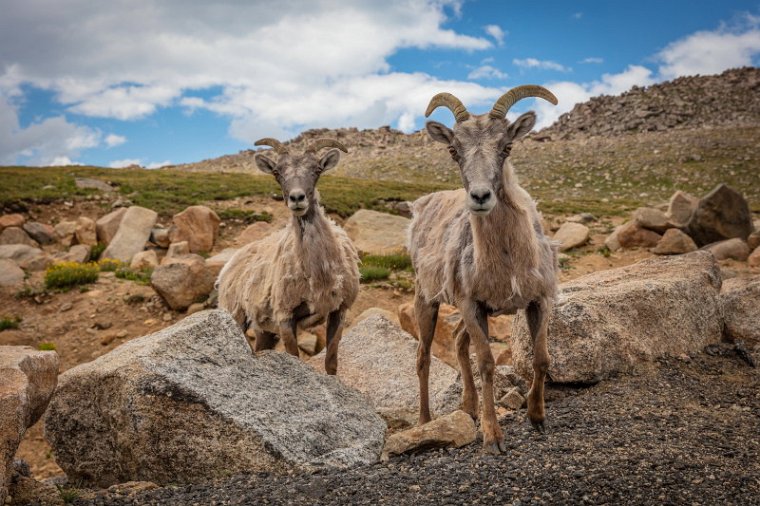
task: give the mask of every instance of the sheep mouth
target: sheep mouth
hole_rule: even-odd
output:
[[[291,212],[296,216],[302,216],[307,213],[308,207],[304,206],[300,206],[298,207],[290,207]]]
[[[489,214],[493,209],[494,205],[469,205],[469,210],[473,215],[478,216],[485,216]]]

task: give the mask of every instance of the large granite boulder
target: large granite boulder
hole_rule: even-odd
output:
[[[13,458],[27,428],[31,427],[43,414],[56,388],[59,364],[58,354],[51,351],[39,351],[27,346],[0,346],[0,503],[4,505],[12,472]]]
[[[0,259],[7,259],[12,260],[18,264],[21,268],[35,271],[40,270],[44,270],[52,261],[51,257],[40,249],[26,245],[17,244],[13,245],[0,245]]]
[[[37,247],[40,245],[34,240],[20,227],[6,227],[0,234],[0,245],[8,245],[21,244],[33,247]]]
[[[687,225],[687,232],[694,240],[700,246],[727,239],[738,238],[746,241],[753,228],[752,218],[747,201],[740,193],[724,184],[721,184],[700,200]]]
[[[630,371],[638,364],[665,355],[676,355],[701,350],[708,344],[721,341],[722,325],[718,299],[721,282],[720,273],[714,257],[709,252],[699,251],[684,255],[653,258],[630,266],[593,273],[563,284],[550,321],[548,336],[549,351],[552,359],[549,374],[552,381],[563,383],[593,383],[620,372]],[[523,312],[518,312],[512,333],[513,363],[517,371],[525,377],[532,377],[532,353],[531,340]]]
[[[118,230],[122,220],[128,209],[123,207],[115,210],[103,216],[96,221],[96,232],[98,241],[99,241],[107,245],[112,241]]]
[[[137,206],[134,206],[127,209],[122,218],[116,233],[102,254],[100,258],[110,258],[118,260],[125,263],[130,263],[133,256],[144,249],[146,241],[149,239],[152,229],[156,222],[157,218],[157,212]]]
[[[369,210],[362,209],[353,214],[344,224],[344,229],[360,253],[383,255],[403,252],[405,248],[406,234],[410,219],[395,215]]]
[[[253,355],[245,337],[231,316],[221,309],[196,313],[159,332],[130,341],[94,361],[72,368],[61,376],[58,391],[45,418],[45,437],[54,450],[56,460],[72,481],[104,487],[127,481],[151,481],[158,484],[193,483],[243,472],[274,472],[307,471],[322,468],[342,468],[376,462],[381,452],[386,427],[361,394],[341,384],[336,378],[320,374],[290,355],[270,351]]]
[[[381,314],[363,319],[344,334],[339,346],[337,376],[342,382],[366,395],[378,413],[394,426],[406,426],[417,422],[419,411],[419,384],[416,369],[417,340]],[[433,416],[449,413],[457,409],[460,401],[461,389],[457,371],[431,354],[429,390]],[[319,370],[324,371],[325,350],[309,359],[309,364]]]

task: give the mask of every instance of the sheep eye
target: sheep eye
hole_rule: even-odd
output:
[[[505,145],[503,152],[506,155],[504,156],[509,156],[511,152],[512,146],[511,142],[510,144]]]
[[[457,154],[457,153],[456,149],[452,146],[449,146],[448,150],[451,156],[456,158]]]

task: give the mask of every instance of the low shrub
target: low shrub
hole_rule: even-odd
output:
[[[62,262],[51,265],[46,271],[44,280],[46,288],[67,289],[75,286],[88,284],[97,281],[100,270],[98,264],[94,263],[89,263],[83,264],[75,262]]]
[[[115,271],[115,276],[118,278],[136,282],[145,285],[149,284],[153,269],[149,268],[134,270],[124,265],[120,265]]]
[[[410,256],[405,253],[398,253],[400,254],[376,255],[366,255],[362,256],[362,264],[366,266],[383,267],[390,270],[399,271],[403,270],[412,271],[412,264]]]
[[[13,329],[18,329],[19,323],[23,320],[19,317],[15,316],[11,317],[5,316],[0,319],[0,331],[8,330]]]
[[[48,342],[43,342],[38,345],[38,350],[43,351],[54,351],[56,350],[56,346],[54,343]]]
[[[390,276],[391,272],[388,268],[369,265],[363,265],[359,267],[360,275],[360,280],[362,283],[366,283],[374,281],[385,280]]]

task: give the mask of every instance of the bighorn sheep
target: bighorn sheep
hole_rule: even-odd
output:
[[[326,334],[327,345],[325,368],[328,374],[336,374],[338,344],[341,338],[344,316],[356,298],[359,288],[358,253],[345,232],[326,216],[319,204],[319,195],[315,187],[320,175],[337,164],[340,156],[338,150],[348,151],[341,143],[330,139],[318,139],[308,147],[302,155],[292,154],[277,140],[265,137],[254,144],[272,146],[279,156],[276,163],[263,154],[256,154],[255,161],[260,170],[275,177],[292,214],[292,220],[285,228],[240,249],[223,268],[218,279],[219,307],[228,310],[244,329],[251,327],[255,335],[254,351],[273,348],[277,334],[283,340],[286,350],[295,356],[299,355],[296,337],[298,329],[312,326],[327,321]],[[318,150],[327,147],[334,147],[323,156],[317,157]]]
[[[524,308],[533,341],[534,361],[534,378],[528,397],[528,417],[537,430],[544,431],[544,382],[550,359],[547,348],[547,322],[556,296],[557,248],[543,233],[540,216],[532,199],[518,183],[508,159],[513,142],[528,134],[535,124],[535,112],[524,113],[511,124],[505,117],[509,108],[521,98],[541,97],[556,105],[557,99],[547,90],[538,86],[519,86],[501,96],[488,114],[471,115],[460,100],[448,93],[440,93],[432,98],[426,112],[427,117],[440,105],[452,110],[456,120],[453,130],[437,122],[429,121],[425,127],[432,139],[446,144],[453,159],[459,166],[465,189],[438,192],[423,197],[414,202],[409,234],[409,247],[416,273],[415,308],[420,337],[417,358],[417,369],[420,385],[420,424],[430,421],[428,382],[431,343],[434,334],[439,304],[446,303],[457,306],[463,317],[456,336],[457,353],[463,380],[463,409],[473,417],[477,418],[478,400],[469,359],[469,341],[474,340],[482,383],[483,413],[481,424],[485,450],[491,453],[504,451],[503,433],[496,420],[493,389],[494,362],[488,342],[488,315],[512,313]]]

